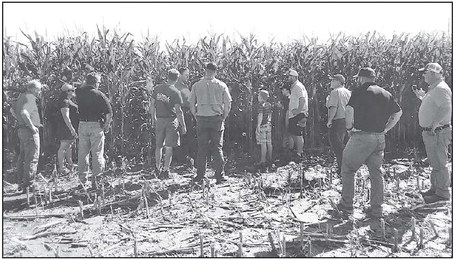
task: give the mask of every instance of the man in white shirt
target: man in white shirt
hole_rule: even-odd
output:
[[[422,194],[426,203],[433,203],[442,200],[449,200],[450,196],[449,186],[451,182],[447,164],[448,160],[448,146],[452,139],[452,128],[451,124],[452,108],[452,92],[450,88],[444,80],[442,67],[437,63],[429,63],[423,68],[419,69],[423,74],[424,80],[429,86],[427,94],[421,89],[412,88],[417,97],[422,100],[418,113],[419,123],[423,130],[422,134],[430,166],[432,167],[431,178],[430,176],[431,185],[430,189]]]
[[[303,153],[304,140],[303,134],[305,123],[307,119],[308,113],[308,95],[306,90],[304,86],[298,79],[298,74],[295,70],[291,69],[287,72],[288,79],[287,79],[290,84],[291,82],[289,107],[287,117],[288,115],[288,130],[290,135],[295,143],[297,154],[300,160]]]

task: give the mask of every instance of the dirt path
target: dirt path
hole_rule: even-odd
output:
[[[291,164],[257,174],[252,170],[245,158],[242,164],[231,165],[227,184],[215,185],[213,178],[203,186],[191,186],[190,181],[191,173],[183,167],[178,167],[169,180],[143,179],[149,172],[125,168],[107,173],[103,176],[104,195],[98,191],[99,207],[94,203],[95,193],[76,192],[72,189],[77,185],[74,173],[60,180],[52,202],[43,205],[38,198],[38,207],[33,204],[27,208],[26,195],[3,195],[3,256],[13,257],[58,256],[70,257],[99,256],[107,257],[160,256],[197,256],[204,255],[256,257],[285,256],[291,257],[312,256],[336,257],[365,256],[380,257],[385,256],[452,257],[452,244],[448,232],[452,226],[452,201],[439,203],[434,206],[425,206],[417,190],[417,182],[428,187],[428,168],[415,169],[403,164],[387,164],[385,203],[383,207],[385,215],[385,235],[383,239],[382,224],[380,220],[366,218],[362,210],[368,199],[367,169],[361,168],[358,172],[354,215],[349,218],[334,218],[328,213],[332,208],[330,201],[337,202],[340,196],[341,186],[339,176],[331,175],[331,167],[312,157],[314,163]],[[412,217],[415,222],[415,238],[412,239]],[[423,245],[419,247],[421,229],[423,233]],[[80,211],[79,201],[83,202],[83,218]],[[303,242],[301,242],[301,227],[303,227]],[[397,236],[397,250],[393,247]]]

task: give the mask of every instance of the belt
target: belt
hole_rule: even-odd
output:
[[[437,131],[447,128],[451,126],[450,124],[446,124],[441,126],[440,126],[436,128],[435,127],[435,131]],[[422,127],[422,130],[425,131],[430,131],[433,129],[429,127]]]
[[[384,135],[384,133],[382,132],[370,132],[359,130],[357,131],[352,131],[352,134],[362,134],[377,135]]]
[[[83,119],[79,119],[79,121],[86,122],[99,122],[99,120],[93,120]]]

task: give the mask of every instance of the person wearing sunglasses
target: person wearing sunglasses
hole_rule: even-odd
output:
[[[57,125],[57,129],[56,134],[60,144],[57,155],[58,165],[57,170],[59,174],[66,173],[68,169],[72,171],[74,169],[74,165],[72,159],[72,148],[75,141],[78,136],[77,132],[79,121],[78,116],[78,106],[72,101],[75,96],[75,88],[71,85],[66,83],[60,88],[61,94],[58,103],[58,108],[61,113],[61,116],[58,116]],[[65,157],[69,168],[65,167]]]

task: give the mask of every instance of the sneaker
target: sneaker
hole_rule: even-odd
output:
[[[428,190],[424,192],[421,192],[422,196],[428,196],[435,195],[435,190],[431,189]]]
[[[440,201],[447,201],[450,199],[448,198],[442,197],[435,194],[433,195],[423,196],[425,203],[428,204],[434,203]]]
[[[383,212],[380,210],[375,209],[377,210],[375,210],[370,207],[369,207],[364,210],[365,214],[371,218],[382,218],[383,216]]]

